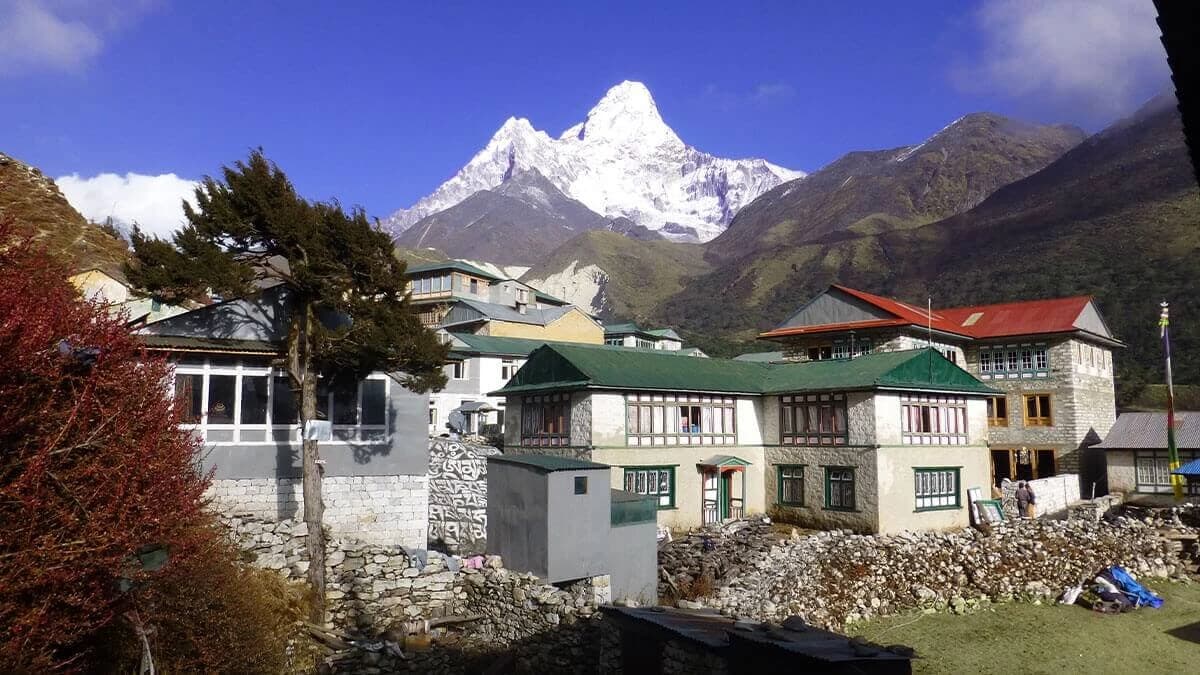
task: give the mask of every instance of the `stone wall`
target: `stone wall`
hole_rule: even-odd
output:
[[[499,454],[499,449],[440,438],[430,439],[429,496],[429,541],[434,548],[460,554],[482,552],[486,549],[487,457]]]
[[[323,478],[322,491],[325,508],[325,522],[334,536],[349,536],[372,543],[424,549],[428,539],[428,481],[426,476],[389,475],[385,476],[336,476]],[[284,521],[302,516],[303,494],[301,479],[256,478],[252,479],[214,479],[208,493],[218,510],[229,516],[242,516],[271,521]]]
[[[364,639],[363,646],[332,656],[334,672],[462,672],[467,652],[515,655],[540,672],[573,672],[582,664],[596,664],[599,649],[592,623],[599,620],[597,607],[612,600],[608,575],[557,586],[543,583],[534,576],[505,569],[499,556],[462,557],[421,550],[407,551],[400,547],[369,544],[344,538],[332,538],[327,547],[327,596],[330,628]],[[304,549],[308,531],[302,522],[233,517],[225,521],[234,540],[255,559],[256,565],[277,571],[287,578],[302,579],[307,570]],[[476,615],[483,615],[469,623],[467,637],[471,650],[435,649],[421,653],[408,653],[406,661],[396,657],[410,622]]]
[[[1035,513],[1037,517],[1060,514],[1066,511],[1070,505],[1081,500],[1079,476],[1075,474],[1061,474],[1053,477],[1028,481],[1034,493],[1035,499]],[[1001,487],[1003,494],[1002,503],[1006,518],[1014,518],[1018,517],[1016,497],[1017,482],[1005,480]]]

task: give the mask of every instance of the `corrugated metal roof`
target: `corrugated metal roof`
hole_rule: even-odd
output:
[[[549,307],[542,309],[530,306],[526,308],[526,313],[521,313],[517,309],[500,304],[470,299],[458,299],[457,302],[464,304],[483,314],[487,318],[515,323],[539,325],[546,325],[560,318],[575,307],[570,305],[559,307]]]
[[[850,330],[902,326],[930,327],[936,331],[978,339],[1073,332],[1081,329],[1077,324],[1081,314],[1094,299],[1090,296],[1082,296],[936,309],[931,311],[892,299],[839,285],[831,285],[830,289],[849,295],[891,315],[892,318],[804,326],[780,327],[763,333],[758,337],[765,338],[836,332]]]
[[[144,335],[136,334],[135,338],[148,348],[155,349],[186,351],[249,353],[277,355],[283,353],[284,345],[252,340],[224,339],[211,339],[183,336],[161,335]]]
[[[546,473],[561,471],[610,469],[609,465],[583,460],[552,455],[528,454],[520,454],[512,455],[506,454],[487,457],[489,462],[498,462],[525,466]]]
[[[1186,476],[1195,476],[1200,477],[1200,458],[1199,458],[1181,465],[1178,470],[1171,472],[1174,474]]]
[[[932,349],[912,350],[864,355],[853,359],[786,364],[762,363],[721,359],[683,359],[663,352],[625,350],[584,345],[548,344],[532,354],[526,364],[506,386],[493,394],[500,395],[524,392],[587,388],[602,388],[738,394],[758,394],[797,391],[852,390],[884,388],[990,394],[995,392]]]
[[[1103,441],[1093,447],[1105,449],[1166,449],[1167,443],[1166,412],[1126,412],[1118,417],[1113,427]],[[1176,412],[1176,444],[1179,449],[1200,449],[1200,412],[1188,411]]]
[[[501,278],[485,271],[473,265],[456,260],[442,262],[425,264],[407,268],[406,274],[410,276],[423,273],[444,270],[454,270],[491,280],[502,280]]]
[[[958,331],[977,338],[1002,337],[1071,332],[1077,330],[1076,321],[1092,299],[1089,295],[1072,297],[971,306],[937,310],[949,324],[955,324]]]

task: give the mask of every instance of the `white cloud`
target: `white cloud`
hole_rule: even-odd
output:
[[[77,71],[89,64],[104,49],[105,39],[138,18],[157,3],[152,0],[0,0],[0,75],[15,75],[44,70]]]
[[[156,176],[128,173],[123,176],[112,173],[103,173],[87,178],[74,174],[57,178],[56,182],[69,203],[86,218],[99,223],[110,217],[122,225],[138,224],[143,231],[167,238],[185,222],[182,206],[183,199],[195,206],[194,191],[198,183],[170,173]]]
[[[1015,98],[1046,98],[1052,103],[1071,103],[1088,107],[1095,114],[1109,115],[1126,112],[1145,96],[1147,86],[1165,86],[1168,70],[1156,20],[1156,10],[1150,0],[985,0],[974,18],[983,41],[978,61],[954,74],[960,86],[966,90],[995,89]]]
[[[795,94],[795,90],[792,85],[784,83],[762,83],[757,86],[751,98],[756,102],[761,103],[766,103],[771,101],[790,97]]]
[[[707,84],[703,91],[703,98],[709,102],[725,110],[731,110],[751,105],[764,107],[778,101],[792,97],[795,93],[795,88],[790,84],[779,82],[757,84],[750,92],[737,92],[725,90],[713,83]]]

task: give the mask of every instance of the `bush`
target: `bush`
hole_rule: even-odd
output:
[[[180,563],[172,564],[145,589],[135,591],[138,618],[147,630],[155,666],[165,673],[291,673],[312,671],[318,656],[301,623],[309,612],[309,587],[299,582],[287,582],[277,573],[251,566],[240,559],[240,550],[212,531],[196,538],[203,543]],[[129,625],[114,626],[108,644],[116,646],[117,652],[104,658],[116,666],[113,672],[136,672],[142,645]]]
[[[0,224],[0,534],[0,662],[8,671],[93,670],[95,637],[131,608],[131,598],[118,584],[123,575],[144,582],[153,578],[132,556],[147,547],[166,547],[172,565],[187,565],[187,557],[210,532],[201,526],[207,479],[198,468],[196,442],[179,428],[168,395],[168,364],[147,356],[128,332],[121,317],[112,317],[104,308],[84,301],[66,279],[69,270],[27,241],[14,238],[12,225]]]

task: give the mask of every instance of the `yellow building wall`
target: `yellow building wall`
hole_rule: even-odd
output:
[[[572,309],[557,320],[546,326],[508,322],[495,320],[489,321],[483,333],[493,336],[549,340],[590,344],[603,344],[604,336],[602,327],[580,310]]]
[[[125,303],[129,298],[129,290],[126,285],[109,275],[99,270],[89,270],[69,277],[69,281],[88,299],[93,299],[112,304]]]

